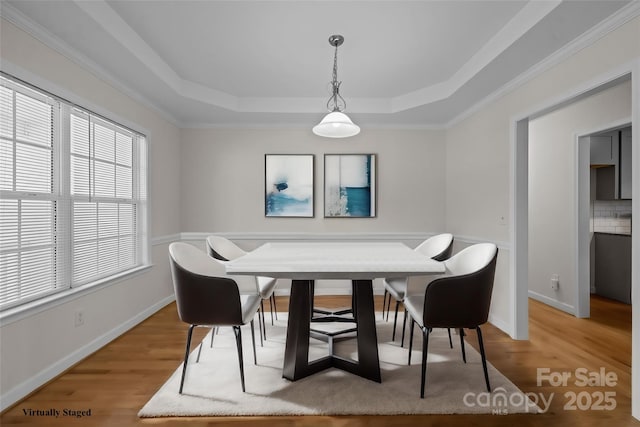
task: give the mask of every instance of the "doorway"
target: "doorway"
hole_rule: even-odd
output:
[[[539,106],[536,110],[528,111],[513,117],[511,131],[511,162],[512,168],[511,203],[512,225],[511,234],[512,254],[510,262],[511,280],[513,284],[513,313],[514,325],[513,336],[517,339],[528,339],[529,257],[529,131],[530,122],[543,115],[578,101],[621,83],[631,79],[632,112],[629,120],[636,128],[640,120],[640,63],[630,65],[625,72],[616,71],[587,83],[552,101],[546,106]],[[640,290],[640,239],[637,234],[633,237],[632,282],[632,289]],[[632,366],[640,366],[640,334],[633,334],[632,353]],[[633,369],[632,382],[632,393],[634,397],[640,395],[640,376],[637,369]],[[640,148],[634,148],[632,164],[634,169],[634,181],[638,181],[638,169],[640,165]],[[640,188],[635,188],[632,209],[637,218],[640,214]],[[638,317],[640,292],[634,291],[633,298],[636,303],[633,307],[635,328],[639,328]],[[578,253],[584,245],[575,244],[575,250],[573,262],[576,278],[580,273],[577,261],[581,257]],[[580,212],[578,199],[579,193],[576,188],[574,195],[574,219],[579,217]],[[584,131],[575,133],[575,142],[576,157],[580,156],[581,152],[578,137],[589,133]],[[576,298],[576,313],[589,306],[589,302]],[[639,399],[634,398],[632,412],[636,418],[640,417]],[[574,222],[574,244],[577,240],[580,220]],[[635,132],[633,139],[633,147],[640,147],[640,139]],[[577,187],[577,168],[574,168],[576,174],[572,180]],[[588,259],[588,244],[586,253]]]
[[[594,134],[629,122],[631,111],[631,80],[627,78],[619,80],[615,84],[592,91],[587,95],[529,119],[528,134],[528,236],[528,293],[529,297],[578,317],[589,317],[589,292],[590,272],[589,268],[590,216],[590,140],[596,141]],[[614,156],[613,142],[610,138],[606,153],[610,158],[598,160],[602,166],[619,162],[618,139]],[[601,171],[608,171],[611,167],[603,167]]]
[[[631,155],[631,123],[627,122],[621,124],[617,123],[577,137],[577,167],[578,220],[577,265],[578,287],[576,317],[590,317],[590,298],[593,293],[628,304],[632,303],[630,285],[631,261],[630,257],[631,235],[632,202],[630,189],[632,168]],[[598,145],[603,145],[608,158],[602,159],[598,152]]]

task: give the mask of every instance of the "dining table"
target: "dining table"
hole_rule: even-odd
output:
[[[240,257],[225,264],[227,274],[265,276],[280,279],[291,279],[291,286],[283,368],[283,378],[295,381],[329,368],[337,368],[376,382],[381,382],[373,293],[373,282],[376,278],[419,276],[445,273],[444,264],[426,257],[400,242],[345,241],[284,241],[266,243]],[[330,345],[329,356],[309,361],[309,345],[313,315],[313,293],[316,280],[350,280],[352,287],[352,307],[357,343],[357,361],[335,355]]]

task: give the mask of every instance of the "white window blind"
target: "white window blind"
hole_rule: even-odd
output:
[[[73,208],[73,284],[81,284],[136,265],[139,252],[138,247],[136,216],[138,188],[134,188],[134,141],[138,137],[126,130],[79,110],[74,110],[71,114],[70,136],[71,144],[71,189]]]
[[[57,242],[56,212],[59,201],[54,191],[54,113],[60,108],[55,100],[24,87],[8,84],[0,87],[0,188],[2,195],[0,203],[0,300],[3,305],[30,300],[56,291],[60,286],[56,270]]]
[[[77,286],[87,285],[145,264],[146,156],[146,142],[143,136],[101,117],[8,78],[0,77],[0,200],[0,309],[8,308]]]

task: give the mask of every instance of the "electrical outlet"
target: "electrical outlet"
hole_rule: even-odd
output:
[[[84,325],[85,318],[84,315],[84,311],[81,309],[79,309],[74,312],[74,326],[77,327]]]
[[[557,291],[559,288],[559,275],[557,274],[553,274],[551,277],[551,289]]]

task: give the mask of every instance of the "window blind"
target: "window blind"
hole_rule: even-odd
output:
[[[3,305],[26,301],[55,292],[59,285],[56,272],[56,225],[55,220],[58,201],[53,186],[55,171],[53,165],[54,133],[54,109],[58,108],[57,103],[51,98],[17,85],[0,86],[0,188],[2,195],[0,202],[0,300]]]
[[[11,307],[77,286],[83,286],[139,266],[146,262],[145,221],[146,199],[146,139],[142,136],[105,118],[0,75],[0,309]]]
[[[73,285],[81,284],[137,264],[138,249],[136,216],[137,205],[134,189],[133,159],[136,136],[126,130],[79,110],[74,110],[71,115],[71,181],[73,228]]]

